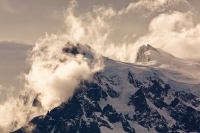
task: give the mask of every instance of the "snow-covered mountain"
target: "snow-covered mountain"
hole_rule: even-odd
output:
[[[105,67],[103,71],[94,74],[92,82],[82,81],[72,98],[51,110],[44,115],[33,118],[28,124],[12,133],[96,133],[168,133],[179,133],[200,132],[200,107],[199,88],[198,77],[190,77],[192,76],[187,74],[189,70],[194,69],[193,71],[197,73],[200,68],[198,63],[193,62],[177,58],[159,49],[157,49],[149,45],[140,47],[137,54],[136,63],[132,64],[117,61],[104,57],[104,61]],[[93,57],[89,51],[91,49],[86,47],[87,51],[83,51],[84,47],[81,45],[78,47],[68,48],[64,48],[63,51],[74,55],[79,54],[84,54],[88,59]],[[36,98],[33,102],[35,106],[40,105]]]
[[[200,63],[198,60],[194,59],[180,59],[166,52],[161,49],[152,47],[151,45],[147,44],[147,46],[144,45],[140,47],[137,54],[136,63],[140,65],[144,65],[148,67],[152,67],[162,72],[167,78],[165,81],[167,83],[176,90],[179,91],[184,91],[192,93],[196,95],[200,96]]]

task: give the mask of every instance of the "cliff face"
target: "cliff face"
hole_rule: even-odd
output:
[[[148,62],[152,59],[151,58],[146,52],[151,51],[159,53],[159,51],[155,48],[148,44],[147,45],[147,46],[144,45],[139,48],[136,58],[136,62]]]
[[[184,90],[186,84],[182,84],[175,81],[167,74],[163,73],[163,72],[152,67],[126,63],[116,61],[106,58],[104,58],[105,67],[103,71],[95,74],[91,82],[85,81],[80,82],[79,86],[72,98],[51,110],[46,115],[38,116],[31,120],[28,124],[13,132],[14,133],[91,133],[156,133],[154,132],[163,133],[175,133],[181,132],[185,133],[192,132],[200,132],[200,98],[189,92]],[[159,55],[161,52],[149,45],[141,47],[138,53],[138,58],[135,60],[142,61],[150,61],[149,57],[144,52],[151,50]],[[75,50],[63,49],[67,52]],[[74,52],[77,54],[81,52]]]
[[[81,82],[79,88],[71,99],[63,103],[59,106],[50,111],[45,115],[36,117],[30,121],[27,125],[14,132],[15,133],[27,133],[31,132],[36,133],[111,133],[145,133],[157,132],[161,133],[176,132],[200,132],[200,110],[199,112],[200,105],[200,101],[198,97],[192,94],[181,91],[177,91],[164,81],[165,77],[159,70],[143,68],[117,63],[107,59],[107,66],[103,72],[97,73],[94,75],[92,83],[85,81]]]

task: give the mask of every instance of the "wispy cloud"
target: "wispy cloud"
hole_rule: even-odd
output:
[[[85,32],[82,28],[82,23],[79,23],[78,19],[72,16],[73,9],[76,3],[73,0],[68,10],[68,15],[66,19],[75,22],[69,25],[70,30],[65,34],[55,35],[57,34],[48,35],[47,33],[44,38],[40,38],[37,42],[33,48],[29,53],[28,61],[30,65],[30,69],[28,73],[22,75],[25,81],[25,87],[21,94],[19,98],[9,97],[7,101],[0,105],[0,131],[6,133],[15,130],[25,124],[29,121],[35,116],[45,114],[49,110],[57,106],[63,102],[65,102],[71,97],[81,81],[87,80],[89,81],[93,75],[95,73],[103,69],[103,65],[100,56],[93,51],[90,51],[92,55],[94,55],[92,59],[85,58],[84,55],[79,54],[75,55],[63,53],[62,50],[65,46],[69,48],[77,45],[77,42],[84,37],[82,33]],[[42,108],[32,107],[33,101],[37,95],[40,102],[41,102]],[[96,27],[91,27],[92,32],[88,30],[88,38],[92,36],[92,34],[97,37],[93,39],[97,39],[98,35],[95,31]],[[93,21],[93,26],[100,25],[99,28],[103,26],[100,20],[97,19],[99,23],[95,24]],[[89,40],[87,41],[93,44],[95,40]],[[71,40],[74,43],[66,43]],[[5,50],[9,45],[4,47]],[[84,50],[89,51],[86,47]],[[86,40],[82,42],[82,43],[86,43]]]
[[[194,13],[190,11],[185,13],[178,12],[174,11],[176,12],[161,14],[152,20],[149,26],[149,33],[146,35],[142,37],[137,41],[137,45],[144,43],[149,43],[156,47],[161,48],[166,51],[178,57],[183,58],[191,57],[193,56],[200,57],[199,50],[200,52],[200,41],[199,37],[200,33],[200,24],[195,25],[193,19],[193,17],[195,17]]]
[[[81,80],[90,80],[93,74],[98,71],[104,69],[99,54],[114,59],[126,62],[134,62],[137,49],[140,45],[148,43],[152,44],[154,46],[162,48],[170,53],[174,54],[179,57],[185,57],[197,54],[200,49],[199,43],[200,43],[199,37],[200,33],[200,24],[195,25],[193,21],[193,12],[189,11],[185,13],[176,11],[169,13],[161,12],[171,6],[173,6],[183,2],[187,4],[187,1],[183,0],[141,0],[137,2],[131,3],[126,7],[116,10],[111,7],[94,7],[93,12],[79,15],[75,15],[74,10],[77,5],[76,1],[72,0],[69,7],[66,11],[65,16],[66,30],[64,33],[47,35],[43,38],[39,39],[32,50],[29,54],[30,71],[23,75],[26,82],[25,88],[19,99],[10,98],[10,99],[0,106],[0,127],[3,132],[8,132],[20,127],[32,118],[37,115],[45,114],[47,111],[63,102],[68,100],[73,94]],[[144,11],[148,14],[150,12],[157,11],[163,13],[152,19],[149,25],[149,29],[148,33],[141,37],[134,43],[128,43],[126,40],[128,36],[124,36],[123,42],[119,45],[116,44],[109,39],[109,35],[113,33],[113,28],[109,21],[115,17],[121,18],[123,15],[135,13],[139,11]],[[73,42],[76,46],[77,43],[86,44],[90,46],[94,49],[95,60],[91,61],[86,58],[82,55],[73,56],[62,53],[62,47],[72,47],[72,44],[64,45],[69,41]],[[37,94],[41,94],[39,96],[42,105],[42,109],[32,108],[32,103]],[[133,37],[135,37],[136,33],[132,33]],[[14,110],[16,114],[12,114]],[[25,105],[24,100],[27,100]],[[60,60],[66,60],[63,62]]]
[[[166,10],[168,8],[182,3],[187,4],[189,3],[185,0],[140,0],[137,2],[133,2],[129,4],[127,8],[125,8],[120,11],[119,10],[119,14],[127,14],[133,12],[152,12],[156,11],[158,12]]]

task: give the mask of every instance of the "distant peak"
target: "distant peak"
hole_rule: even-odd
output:
[[[151,50],[155,51],[159,53],[159,51],[155,48],[149,44],[147,44],[146,48],[147,46],[147,51],[150,50]]]
[[[70,42],[67,42],[64,47],[63,46],[62,52],[66,54],[75,56],[77,55],[81,55],[88,59],[92,61],[94,58],[95,60],[95,55],[96,55],[95,51],[89,46],[85,44],[85,45],[79,43],[75,44]]]
[[[149,44],[145,45],[143,45],[139,48],[137,53],[136,62],[149,62],[151,59],[149,55],[145,54],[146,52],[151,50],[152,51],[159,53],[159,51],[155,48]]]

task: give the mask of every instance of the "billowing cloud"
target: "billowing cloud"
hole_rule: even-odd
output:
[[[131,12],[139,12],[143,11],[142,12],[146,11],[148,12],[159,11],[157,12],[163,11],[168,8],[173,6],[176,5],[183,3],[183,4],[187,4],[189,3],[185,0],[140,0],[137,2],[133,2],[129,4],[127,8],[123,9],[120,12],[119,10],[119,14],[127,14]]]
[[[62,52],[63,47],[74,47],[69,43],[66,44],[66,40],[54,35],[50,35],[43,39],[38,41],[35,46],[31,53],[31,57],[29,59],[31,65],[31,69],[29,73],[25,77],[28,83],[27,88],[34,90],[37,94],[41,94],[40,98],[42,103],[43,107],[48,110],[50,108],[54,107],[62,102],[66,101],[70,97],[71,97],[78,85],[81,80],[89,80],[92,75],[103,68],[100,59],[95,60],[92,64],[92,60],[87,59],[83,55],[79,54],[75,56],[69,55]]]
[[[30,65],[30,69],[28,73],[23,75],[25,82],[25,88],[22,92],[19,98],[15,98],[11,97],[4,103],[0,105],[0,132],[9,132],[21,127],[29,121],[35,116],[45,114],[49,110],[68,100],[72,96],[74,92],[77,88],[81,81],[86,80],[90,81],[93,74],[103,69],[103,65],[101,60],[101,56],[97,54],[88,47],[85,47],[76,43],[79,41],[84,44],[86,40],[81,41],[82,37],[82,30],[78,31],[76,28],[80,26],[78,20],[77,23],[73,23],[71,29],[69,33],[57,35],[54,34],[50,35],[47,34],[46,37],[39,39],[33,48],[29,53],[28,61]],[[82,54],[73,55],[73,54],[63,52],[63,47],[70,48],[78,46],[85,54],[93,55],[92,58],[87,58]],[[34,99],[38,100],[40,107],[34,107]],[[69,14],[68,18],[73,19],[73,17]],[[75,3],[71,3],[72,8]],[[68,10],[69,12],[73,9],[69,8]],[[90,42],[93,42],[90,38]],[[73,43],[67,43],[68,41]],[[93,33],[87,32],[91,34]]]
[[[177,31],[178,30],[183,27],[192,27],[193,24],[192,19],[192,12],[185,13],[185,17],[178,14],[178,12],[174,13],[168,13],[169,20],[165,19],[165,15],[163,18],[163,22],[155,21],[157,18],[163,16],[160,15],[151,21],[151,23],[149,26],[149,33],[140,38],[134,43],[128,43],[124,38],[122,44],[116,44],[109,39],[109,37],[113,32],[114,27],[112,27],[112,23],[109,23],[110,19],[119,18],[126,14],[132,14],[132,12],[138,12],[147,10],[146,14],[147,13],[155,11],[163,11],[167,8],[173,6],[178,5],[182,3],[184,4],[188,4],[186,0],[155,0],[153,1],[141,0],[137,2],[130,3],[128,7],[118,10],[118,11],[110,7],[94,7],[93,13],[92,12],[78,16],[74,15],[74,7],[76,7],[77,3],[73,1],[73,8],[69,8],[66,12],[66,17],[67,35],[71,35],[69,38],[76,42],[81,42],[89,45],[99,53],[110,58],[126,62],[135,62],[135,58],[137,50],[139,46],[148,43],[159,47],[162,45],[157,45],[152,41],[156,39],[155,35],[160,39],[167,40],[162,37],[164,33],[169,34],[169,30],[174,30],[173,27],[178,27]],[[154,36],[150,36],[149,34],[154,32],[155,30],[156,32]],[[186,19],[190,21],[182,21]],[[172,15],[176,13],[178,15]],[[131,33],[134,35],[136,33]],[[166,26],[162,26],[162,24]],[[167,13],[166,16],[167,18]],[[160,31],[159,29],[160,26]]]
[[[200,41],[199,37],[200,33],[200,24],[194,24],[193,17],[194,17],[193,12],[189,12],[191,11],[184,13],[175,11],[171,13],[169,13],[161,14],[152,20],[149,26],[149,33],[139,39],[138,40],[136,44],[138,45],[143,44],[147,44],[147,43],[151,44],[156,47],[160,48],[180,58],[196,57],[200,57],[199,50],[200,52]]]
[[[74,55],[65,53],[61,50],[65,47],[69,48],[74,46],[70,43],[66,43],[67,38],[61,38],[64,36],[48,35],[44,38],[40,38],[30,53],[29,60],[30,65],[30,69],[29,73],[23,75],[26,82],[25,89],[21,94],[20,98],[15,99],[11,97],[4,103],[0,105],[1,110],[0,111],[0,126],[1,132],[9,132],[20,127],[29,121],[34,117],[38,115],[45,114],[49,110],[68,100],[73,94],[82,80],[90,80],[93,74],[103,69],[103,67],[100,56],[93,53],[94,57],[91,59],[86,58],[83,54]],[[34,103],[33,102],[36,97],[42,107],[33,107]],[[86,53],[88,49],[84,49]]]
[[[127,62],[134,62],[137,49],[140,45],[148,43],[152,44],[153,46],[162,48],[168,52],[180,57],[186,57],[194,55],[192,54],[197,54],[200,49],[198,45],[200,40],[198,38],[200,31],[200,24],[194,25],[192,12],[181,13],[176,11],[169,13],[163,13],[154,18],[149,25],[149,32],[145,35],[141,37],[134,43],[127,43],[125,35],[123,42],[119,45],[114,43],[109,39],[109,35],[112,34],[114,28],[108,21],[115,17],[122,17],[122,15],[133,12],[140,9],[146,9],[151,12],[154,11],[162,11],[166,8],[174,5],[180,2],[187,2],[183,0],[173,0],[173,2],[168,0],[159,0],[153,1],[141,0],[137,2],[129,4],[127,8],[116,10],[110,7],[95,7],[93,11],[82,15],[75,15],[74,10],[77,5],[76,1],[71,1],[70,6],[66,11],[65,16],[66,30],[64,33],[47,35],[43,38],[40,38],[35,45],[29,55],[28,61],[30,65],[30,71],[23,75],[26,82],[22,95],[18,99],[10,98],[5,103],[0,105],[0,132],[8,132],[20,127],[26,123],[35,116],[44,114],[49,110],[63,102],[69,99],[77,88],[81,80],[90,80],[93,74],[103,69],[103,65],[99,54],[117,60]],[[61,52],[64,47],[70,48],[79,45],[76,43],[80,43],[84,45],[89,45],[93,50],[94,59],[85,58],[85,56],[80,54],[74,55]],[[33,107],[33,102],[36,97],[41,104],[40,108],[36,107]],[[135,33],[132,33],[134,38]],[[69,41],[73,43],[66,43]]]

